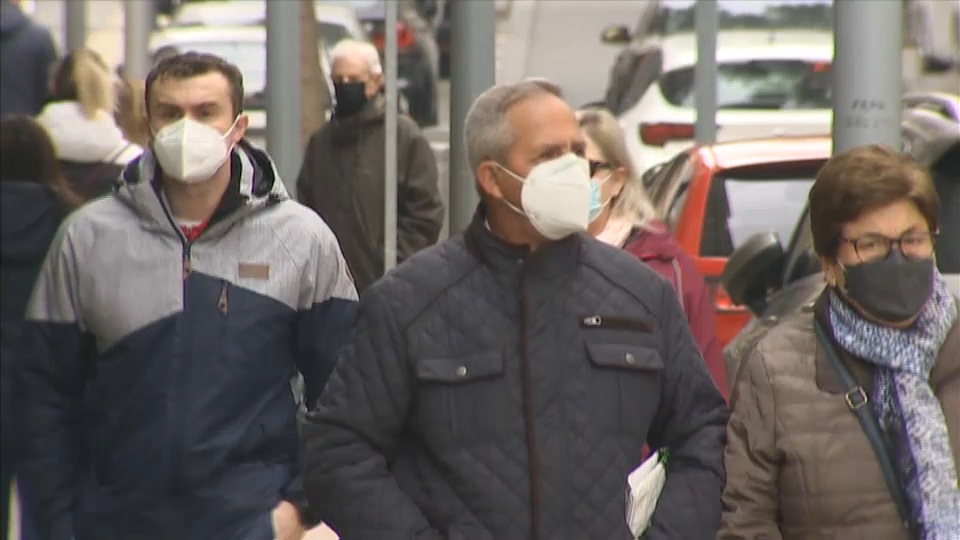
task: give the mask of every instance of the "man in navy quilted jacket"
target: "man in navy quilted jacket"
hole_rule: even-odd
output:
[[[366,291],[360,303],[357,334],[305,425],[305,487],[310,506],[346,540],[388,539],[605,540],[634,538],[626,522],[626,476],[640,464],[643,444],[670,450],[665,486],[643,539],[712,540],[720,523],[726,407],[706,368],[670,285],[632,256],[582,234],[599,208],[588,162],[581,158],[585,144],[573,113],[554,85],[538,79],[493,87],[476,100],[466,118],[464,133],[469,161],[482,201],[465,233],[415,255]]]

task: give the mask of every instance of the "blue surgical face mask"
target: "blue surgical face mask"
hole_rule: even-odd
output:
[[[607,199],[606,201],[601,201],[602,193],[602,187],[605,182],[610,179],[613,173],[612,172],[600,180],[590,178],[590,204],[589,221],[591,222],[595,221],[605,207],[609,204],[613,197]]]

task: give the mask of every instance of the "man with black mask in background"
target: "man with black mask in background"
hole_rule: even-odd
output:
[[[307,146],[297,185],[298,200],[318,213],[335,232],[359,292],[381,277],[384,270],[385,97],[383,93],[383,72],[378,51],[371,43],[344,39],[331,50],[331,78],[334,84],[336,103],[333,117],[312,136]],[[437,167],[432,149],[415,122],[403,114],[398,117],[397,210],[397,255],[399,263],[419,250],[436,243],[442,224],[443,207],[439,197]]]

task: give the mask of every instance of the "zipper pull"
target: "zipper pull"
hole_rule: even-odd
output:
[[[189,255],[185,253],[182,260],[182,276],[185,281],[192,271],[190,259]]]
[[[218,308],[222,314],[227,315],[228,311],[228,297],[227,293],[228,291],[228,287],[226,282],[224,282],[221,290],[218,302]]]
[[[602,324],[602,320],[600,316],[594,315],[596,316],[585,317],[582,321],[582,325],[586,327],[598,327]]]

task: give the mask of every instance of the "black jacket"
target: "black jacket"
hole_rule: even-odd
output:
[[[0,0],[0,63],[0,119],[19,114],[33,116],[40,112],[48,96],[48,84],[53,65],[56,60],[56,51],[48,30],[27,18],[18,7],[8,0]]]
[[[304,425],[307,494],[312,508],[346,540],[370,539],[625,540],[631,537],[625,521],[625,490],[627,474],[640,464],[643,444],[671,449],[666,485],[646,539],[712,540],[719,525],[726,407],[706,368],[671,286],[633,256],[581,234],[531,252],[501,243],[486,229],[480,211],[466,233],[414,256],[369,289],[362,299],[355,343],[343,356],[318,405]]]
[[[382,96],[378,96],[354,117],[341,120],[335,118],[319,129],[309,141],[297,183],[297,199],[318,213],[337,235],[345,258],[354,277],[357,288],[360,293],[382,275],[384,238],[385,104]],[[432,149],[414,121],[403,115],[398,118],[397,215],[397,259],[401,262],[416,252],[436,242],[443,222],[443,207],[439,196],[437,164]]]
[[[38,183],[6,180],[0,183],[0,270],[0,350],[0,374],[2,406],[2,442],[5,454],[9,452],[13,441],[11,421],[14,417],[12,377],[18,362],[22,360],[22,354],[18,354],[16,345],[21,333],[27,304],[48,249],[65,214],[64,208],[50,189]]]

